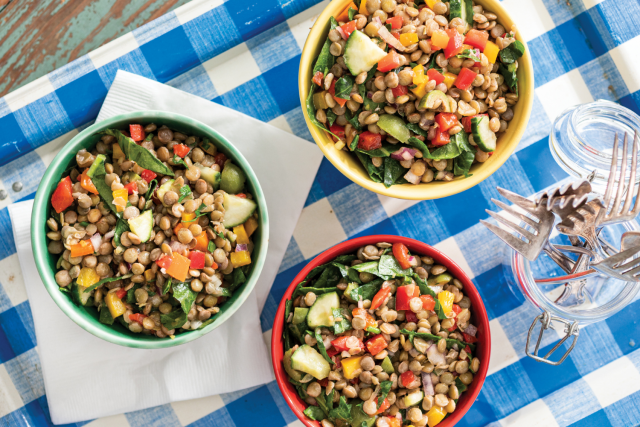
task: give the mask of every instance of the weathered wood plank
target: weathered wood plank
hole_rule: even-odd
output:
[[[188,2],[187,0],[0,0],[0,97],[30,82],[112,40]]]

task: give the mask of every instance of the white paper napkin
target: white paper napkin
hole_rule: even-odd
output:
[[[155,350],[130,349],[106,342],[86,332],[66,317],[50,298],[36,270],[30,242],[30,224],[32,201],[13,204],[9,208],[17,251],[33,316],[48,403],[53,424],[72,423],[146,408],[171,402],[196,398],[244,389],[271,381],[273,376],[261,330],[259,314],[275,277],[323,155],[314,144],[230,109],[153,81],[132,74],[119,71],[98,117],[98,121],[127,111],[155,109],[180,113],[205,122],[229,139],[245,156],[255,171],[267,199],[270,221],[269,248],[265,265],[254,291],[238,311],[224,325],[196,341],[174,348]]]

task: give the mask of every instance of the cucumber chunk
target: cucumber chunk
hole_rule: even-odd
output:
[[[71,290],[72,292],[72,298],[75,303],[82,306],[87,306],[89,299],[91,296],[91,292],[83,292],[88,288],[77,284],[75,281]]]
[[[292,321],[293,324],[299,324],[305,322],[307,315],[309,311],[309,308],[296,307],[294,311],[294,315]]]
[[[329,327],[333,327],[334,323],[333,313],[333,309],[336,309],[340,307],[340,300],[338,294],[334,292],[319,295],[309,311],[307,318],[307,323],[310,328],[323,327],[321,326]]]
[[[362,72],[367,72],[388,54],[385,51],[379,48],[377,44],[366,35],[360,31],[356,30],[351,33],[345,45],[344,60],[351,73],[356,76]]]
[[[255,211],[257,205],[253,200],[242,198],[229,194],[224,194],[223,206],[225,209],[223,224],[226,228],[230,228],[242,224],[247,221]]]
[[[381,364],[382,369],[388,374],[390,374],[394,373],[394,368],[392,363],[389,357],[387,355]]]
[[[352,420],[351,427],[372,427],[374,425],[376,418],[375,416],[371,417],[364,412],[361,405],[354,403],[356,402],[352,402],[351,413]],[[363,422],[365,425],[363,426]]]
[[[474,141],[483,152],[493,152],[496,148],[497,139],[495,134],[489,127],[489,122],[490,120],[488,116],[477,116],[472,118],[471,122]]]
[[[128,219],[130,230],[139,237],[143,243],[147,242],[151,236],[151,234],[154,224],[154,222],[152,210],[146,210],[141,214],[137,217]]]
[[[397,116],[386,114],[384,114],[379,117],[377,124],[380,128],[393,137],[399,141],[405,143],[408,141],[411,135],[403,120]]]
[[[414,391],[406,396],[404,399],[404,403],[407,408],[418,404],[421,403],[424,397],[424,393],[421,391]]]
[[[346,299],[351,302],[356,302],[351,297],[351,292],[355,290],[360,286],[356,283],[354,282],[350,282],[345,289],[343,294]]]
[[[87,172],[87,176],[92,179],[99,166],[105,162],[106,160],[106,156],[102,154],[99,154],[96,158]]]
[[[424,108],[433,109],[436,104],[437,99],[441,101],[441,107],[438,107],[443,109],[443,112],[451,113],[451,107],[447,95],[438,90],[434,90],[430,92],[420,100],[419,107],[420,109]]]
[[[307,373],[319,380],[321,380],[328,377],[330,370],[330,365],[318,351],[306,344],[299,347],[291,356],[291,366],[293,369]]]
[[[283,365],[288,375],[294,380],[302,383],[310,381],[313,377],[309,374],[305,373],[303,376],[303,373],[292,368],[292,363],[291,358],[294,351],[293,347],[284,353],[283,360]]]
[[[104,324],[111,325],[114,323],[114,319],[109,311],[106,306],[103,306],[101,310],[100,311],[99,322]]]
[[[246,179],[244,172],[237,166],[231,163],[227,163],[224,168],[221,175],[220,188],[224,191],[230,194],[236,194],[241,192],[244,187]]]
[[[470,29],[473,22],[473,5],[471,0],[450,0],[450,20],[457,17],[462,19],[465,23],[465,33]]]
[[[221,174],[213,169],[209,167],[204,166],[198,162],[193,165],[199,169],[201,174],[201,178],[208,183],[212,185],[214,192],[218,190],[220,186]]]
[[[173,191],[179,195],[180,195],[180,190],[181,186],[174,180],[170,179],[159,187],[156,194],[158,199],[162,202],[165,207],[169,207],[164,202],[164,195],[169,191]],[[184,198],[184,200],[194,199],[192,194],[191,194]]]

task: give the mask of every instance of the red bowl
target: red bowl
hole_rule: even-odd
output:
[[[472,282],[459,266],[443,253],[429,245],[415,240],[399,236],[385,235],[376,235],[361,237],[343,242],[325,251],[308,263],[292,281],[282,299],[277,311],[272,332],[272,343],[271,352],[273,365],[278,385],[288,405],[299,419],[308,427],[320,427],[320,423],[307,418],[303,413],[308,405],[299,397],[294,387],[288,380],[282,362],[284,352],[282,336],[284,321],[285,301],[291,297],[296,287],[313,268],[328,262],[341,255],[355,252],[359,247],[380,242],[397,243],[404,243],[412,253],[431,257],[439,264],[447,267],[448,271],[461,281],[464,286],[464,293],[471,299],[472,319],[478,328],[477,357],[481,360],[480,370],[467,390],[462,395],[457,404],[457,409],[441,423],[437,427],[450,427],[456,424],[465,414],[478,396],[486,377],[489,364],[491,345],[489,322],[485,307],[477,290]]]

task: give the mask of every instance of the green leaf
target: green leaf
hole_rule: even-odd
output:
[[[395,184],[398,179],[407,173],[407,169],[403,168],[397,160],[388,157],[384,159],[384,180],[383,182],[384,186],[388,188]]]
[[[317,280],[314,284],[314,286],[319,288],[330,287],[335,287],[341,279],[341,275],[339,269],[331,264],[325,269]]]
[[[337,115],[331,110],[333,109],[327,109],[326,112],[327,119],[330,127],[331,126],[332,126],[337,118]]]
[[[322,336],[320,332],[320,328],[316,328],[314,331],[314,338],[316,339],[318,348],[320,353],[328,363],[332,365],[336,363],[328,356],[326,349],[326,348],[322,339]]]
[[[233,281],[229,289],[230,292],[235,290],[240,287],[240,286],[246,282],[246,277],[244,273],[241,269],[237,268],[239,269],[234,269],[233,274]]]
[[[300,295],[305,295],[309,292],[313,292],[314,294],[319,295],[332,292],[338,292],[338,287],[328,288],[303,287],[298,286],[292,295],[292,299],[298,298],[296,297]]]
[[[337,135],[333,134],[327,127],[317,120],[316,115],[316,110],[313,101],[314,87],[313,89],[313,85],[309,92],[309,94],[306,100],[306,105],[307,113],[311,122],[312,123],[319,128],[325,131],[339,139],[341,139]]]
[[[450,143],[442,146],[435,150],[431,154],[431,158],[435,160],[452,159],[460,155],[462,151],[458,145]]]
[[[334,409],[330,410],[329,417],[334,420],[343,420],[349,423],[352,421],[351,412],[351,405],[347,403],[345,396],[340,396],[338,407]]]
[[[86,288],[83,292],[83,293],[90,292],[106,283],[114,282],[114,281],[127,279],[133,276],[133,274],[127,274],[122,276],[116,277],[107,278],[103,279],[96,283]]]
[[[330,19],[330,28],[333,29],[337,28],[339,25],[335,17],[331,16]]]
[[[361,286],[360,286],[352,291],[350,295],[351,299],[355,301],[362,301],[367,300],[372,301],[373,298],[380,289],[383,282],[383,279],[377,279],[369,283]]]
[[[327,38],[319,55],[314,66],[312,73],[314,75],[318,72],[323,73],[323,77],[327,77],[326,76],[333,65],[335,60],[333,56],[330,52],[331,41]],[[316,85],[313,82],[312,85]]]
[[[179,193],[180,196],[177,203],[182,203],[182,201],[191,195],[192,195],[192,192],[189,186],[190,185],[184,185],[184,186],[180,188]]]
[[[381,330],[377,328],[373,327],[367,327],[366,330],[369,333],[375,335],[377,335],[381,333]]]
[[[345,75],[339,79],[336,83],[335,88],[335,97],[348,100],[350,99],[350,94],[353,87],[354,82],[354,78],[349,75]]]
[[[136,304],[135,291],[138,289],[142,287],[143,286],[139,284],[135,284],[133,287],[128,290],[126,295],[125,298],[125,302],[129,304]]]
[[[357,12],[355,9],[351,8],[349,8],[348,13],[349,21],[351,21],[353,20],[355,15]]]
[[[337,257],[332,261],[338,263],[343,264],[349,264],[358,258],[354,255],[342,255]]]
[[[462,382],[459,378],[460,377],[456,377],[455,384],[458,389],[459,392],[461,393],[467,390],[467,385]]]
[[[453,171],[455,176],[459,176],[464,175],[465,177],[469,177],[469,171],[472,165],[475,158],[475,153],[464,151],[459,156],[454,159],[454,169]]]
[[[174,154],[172,160],[175,165],[181,165],[187,169],[189,168],[188,164],[179,156],[176,154]]]
[[[479,49],[465,49],[460,54],[456,55],[458,57],[456,58],[465,59],[471,59],[477,62],[478,62],[482,61],[479,55]]]
[[[506,66],[502,64],[499,64],[499,73],[504,76],[505,82],[511,89],[513,91],[518,95],[518,80],[516,72],[517,70],[515,63]]]
[[[441,68],[437,66],[436,61],[437,55],[432,55],[431,59],[429,63],[425,68],[425,73],[426,75],[426,71],[430,69],[434,69],[439,72],[442,73],[443,73],[444,70]]]
[[[384,381],[380,383],[380,394],[378,398],[377,408],[381,408],[380,407],[388,395],[391,389],[393,383],[390,381]]]
[[[99,133],[110,135],[116,137],[119,145],[128,160],[133,161],[141,167],[163,175],[175,176],[173,170],[168,166],[163,163],[147,149],[135,143],[131,138],[127,137],[118,130],[116,129],[108,129]]]
[[[422,154],[424,158],[432,159],[432,156],[427,146],[424,142],[420,140],[415,137],[410,137],[408,141],[409,144],[420,151]]]
[[[406,123],[405,125],[408,129],[414,133],[422,136],[426,138],[428,137],[428,131],[423,130],[417,123]]]
[[[164,295],[168,293],[171,289],[172,285],[172,279],[170,276],[169,278],[165,283],[162,290],[162,295]]]
[[[413,276],[414,279],[419,286],[421,295],[429,295],[433,297],[435,301],[435,305],[434,310],[438,316],[439,319],[446,319],[447,317],[435,292],[428,284],[421,279],[418,275],[414,273]]]
[[[181,304],[182,309],[185,313],[189,313],[194,302],[197,296],[197,292],[195,292],[191,289],[190,284],[184,282],[180,282],[173,285],[173,295]]]
[[[499,55],[502,63],[505,64],[511,64],[513,63],[524,54],[525,50],[523,43],[517,40],[516,40],[505,48],[500,51]]]
[[[349,149],[354,152],[358,144],[359,138],[359,134],[356,134],[356,135],[351,143]]]
[[[355,282],[359,284],[362,282],[359,278],[358,272],[352,268],[336,262],[333,262],[332,265],[338,268],[343,278],[345,278],[349,279],[349,281]]]
[[[212,253],[214,252],[216,248],[214,243],[213,241],[209,241],[207,249],[209,253],[210,252]]]
[[[385,143],[381,148],[370,150],[356,149],[358,151],[371,157],[389,157],[393,152],[397,151],[398,148],[392,144]]]
[[[361,150],[356,150],[355,153],[372,180],[373,181],[378,183],[382,182],[383,173],[383,169],[381,167],[379,168],[373,165],[371,158],[367,155],[359,151]]]
[[[378,261],[367,261],[369,262],[364,262],[360,264],[358,264],[352,267],[355,270],[359,272],[365,272],[373,274],[378,274]]]
[[[358,131],[362,131],[362,127],[358,119],[358,115],[361,111],[353,112],[347,108],[345,112],[345,117],[350,124]]]
[[[104,324],[111,325],[113,324],[115,319],[113,317],[110,312],[110,311],[107,307],[103,305],[100,310],[99,322]]]
[[[334,334],[339,334],[343,333],[348,330],[352,329],[352,325],[347,318],[348,310],[344,308],[339,308],[337,309],[333,309],[332,312],[334,319]]]
[[[325,418],[325,414],[324,413],[319,407],[315,406],[308,406],[303,412],[307,417],[311,419],[316,421],[320,421],[324,419]]]
[[[114,242],[117,246],[121,246],[121,235],[126,231],[130,231],[129,224],[127,220],[120,218],[117,221],[114,232]]]
[[[99,195],[106,205],[118,218],[122,215],[117,212],[117,208],[113,203],[113,194],[110,186],[105,183],[106,173],[104,162],[97,165],[92,178],[91,178],[94,185],[98,191]]]
[[[89,222],[83,221],[84,222],[80,222],[80,225],[84,227],[87,227],[89,224]]]
[[[156,179],[154,179],[149,183],[148,190],[145,195],[145,200],[149,201],[152,197],[155,190],[157,188],[158,182]]]
[[[379,261],[378,270],[380,274],[394,278],[398,276],[410,276],[413,274],[413,270],[410,268],[403,270],[394,256],[390,255],[382,255]]]
[[[187,315],[188,314],[181,310],[175,310],[167,314],[161,314],[160,319],[161,322],[164,327],[170,330],[173,329],[177,329],[183,326],[186,322],[188,320]]]
[[[427,333],[421,333],[410,331],[406,329],[403,329],[399,332],[402,334],[409,335],[411,342],[413,342],[413,339],[416,337],[437,342],[442,339],[445,339],[447,344],[447,348],[451,348],[454,344],[458,345],[459,349],[463,349],[468,345],[472,351],[476,349],[474,344],[464,342],[459,340],[447,338],[446,339],[440,336]]]

